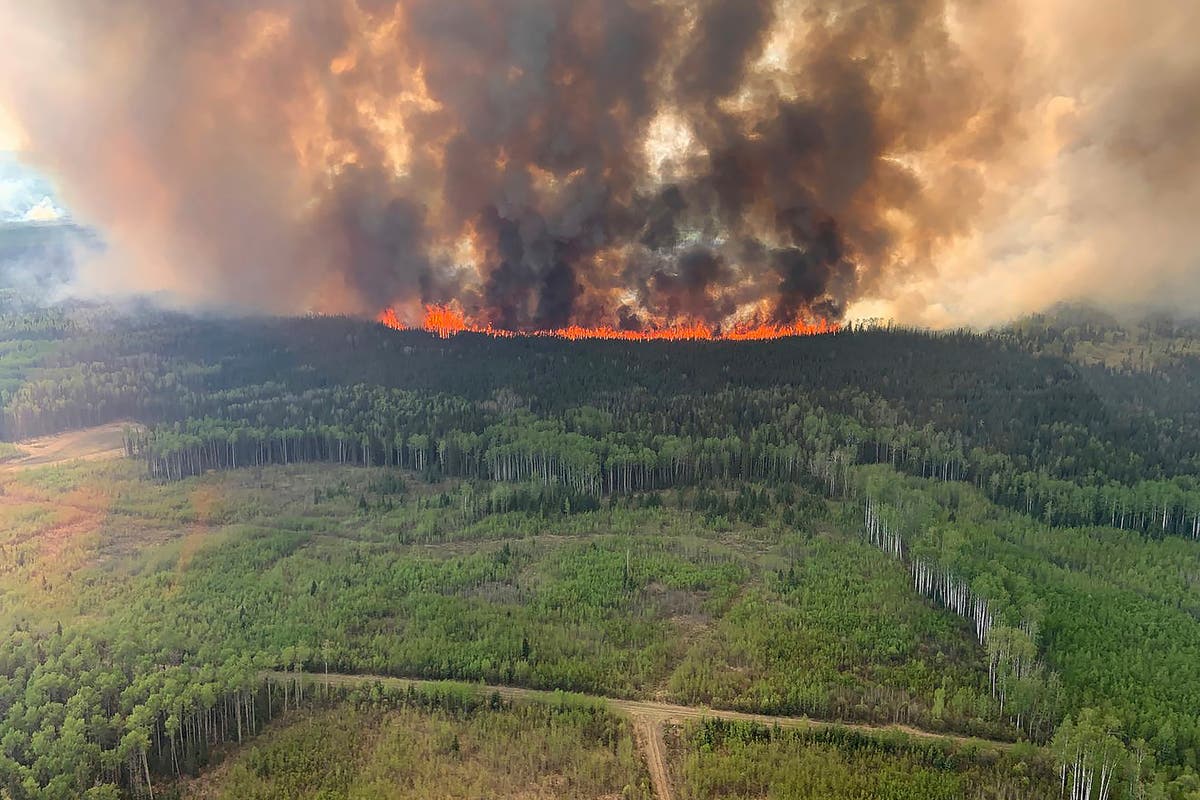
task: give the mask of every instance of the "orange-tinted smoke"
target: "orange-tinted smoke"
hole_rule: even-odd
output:
[[[695,324],[726,332],[748,318],[784,331],[804,320],[840,318],[872,298],[909,320],[994,322],[999,311],[1051,302],[1072,291],[1200,303],[1200,229],[1193,221],[1200,199],[1200,4],[1175,0],[695,0],[240,0],[1,1],[0,108],[14,118],[28,150],[21,156],[56,180],[66,206],[109,241],[111,259],[94,273],[99,287],[172,292],[187,301],[288,313],[298,309],[375,315],[379,308],[456,304],[474,325],[516,331],[668,329]]]

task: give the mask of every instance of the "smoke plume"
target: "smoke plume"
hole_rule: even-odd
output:
[[[53,176],[74,216],[100,228],[112,246],[90,280],[109,289],[167,290],[188,301],[282,312],[313,310],[375,314],[386,304],[415,319],[423,304],[453,302],[472,320],[512,329],[605,324],[628,329],[698,321],[719,329],[745,320],[780,323],[874,312],[926,323],[985,322],[1069,297],[1199,300],[1200,103],[1197,6],[1172,0],[1041,0],[435,0],[197,0],[193,2],[0,0],[9,31],[0,59],[0,105],[21,127],[29,160]]]

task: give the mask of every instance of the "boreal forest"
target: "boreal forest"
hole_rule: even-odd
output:
[[[13,291],[0,300],[0,796],[14,800],[149,798],[683,798],[1195,800],[1200,784],[1200,323],[1160,315],[1120,318],[1068,305],[988,331],[927,331],[876,324],[764,341],[616,341],[426,333],[348,317],[216,317],[134,305],[32,303]]]

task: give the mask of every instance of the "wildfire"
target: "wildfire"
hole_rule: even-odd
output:
[[[445,338],[468,329],[465,319],[447,306],[427,306],[423,326],[426,331],[436,333],[440,338]]]
[[[517,336],[552,337],[573,340],[595,339],[629,341],[690,341],[719,340],[740,341],[761,340],[832,333],[839,329],[839,325],[823,320],[813,323],[798,322],[790,325],[762,324],[736,326],[726,331],[717,331],[703,323],[676,325],[634,331],[617,329],[610,326],[588,327],[576,325],[543,331],[519,332],[471,324],[462,313],[449,306],[427,305],[422,323],[419,327],[405,324],[391,307],[378,315],[377,322],[396,330],[421,329],[445,339],[462,332],[478,333],[499,338],[509,338]]]

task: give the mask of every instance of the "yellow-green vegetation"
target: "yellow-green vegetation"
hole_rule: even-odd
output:
[[[232,755],[229,762],[184,787],[182,800],[426,800],[430,798],[493,798],[497,800],[652,799],[648,776],[635,748],[629,724],[592,705],[582,704],[495,704],[469,710],[373,705],[361,701],[298,713],[266,731],[255,743]]]
[[[987,657],[960,620],[917,596],[902,565],[862,542],[857,503],[837,504],[832,518],[818,502],[797,518],[795,500],[770,489],[743,490],[713,524],[712,495],[674,492],[607,498],[592,511],[487,510],[475,504],[496,489],[484,482],[433,482],[396,470],[302,465],[221,472],[162,484],[147,482],[132,461],[47,467],[4,475],[1,615],[15,628],[0,650],[7,675],[9,774],[44,788],[16,796],[70,798],[98,779],[136,785],[146,765],[159,777],[193,774],[209,760],[213,714],[222,721],[215,741],[239,738],[238,708],[249,734],[282,706],[255,678],[261,668],[354,671],[511,684],[854,719],[1001,735],[1023,700],[1014,693],[1005,712],[988,690]],[[1172,652],[1165,646],[1101,662],[1081,655],[1137,641],[1135,618],[1117,627],[1097,625],[1094,612],[1173,617],[1171,640],[1190,648],[1192,626],[1183,564],[1196,545],[1176,538],[1135,548],[1118,533],[1071,533],[1047,540],[958,484],[903,478],[884,468],[853,471],[853,481],[888,502],[905,497],[917,529],[954,548],[937,557],[968,576],[999,567],[1004,580],[991,592],[1026,613],[1041,612],[1051,660],[1076,708],[1096,701],[1087,688],[1142,661],[1146,669]],[[1147,730],[1147,764],[1169,762],[1190,732],[1186,716],[1171,715],[1165,682],[1144,679],[1107,692],[1114,701],[1140,696],[1156,703],[1120,719],[1123,730]],[[1171,721],[1176,740],[1146,727],[1151,712]],[[1169,679],[1175,693],[1193,692],[1186,670]],[[1003,546],[990,540],[997,519],[1011,520]],[[1046,563],[1076,565],[1071,574],[1036,565],[1040,550]],[[1038,576],[1033,595],[1019,571]],[[1178,603],[1184,615],[1152,609]],[[62,742],[48,751],[34,742]]]
[[[0,463],[16,459],[25,455],[25,451],[16,445],[12,443],[0,441]]]
[[[687,654],[671,676],[672,693],[681,700],[747,710],[806,714],[822,718],[882,720],[939,725],[951,716],[942,712],[933,720],[928,704],[939,688],[952,694],[964,687],[969,693],[977,686],[976,657],[962,623],[926,604],[912,603],[908,577],[879,552],[861,543],[826,533],[784,537],[775,570],[767,571],[766,580],[748,587],[727,612],[694,638]],[[969,730],[975,703],[967,711],[956,715],[959,729]]]
[[[423,485],[382,470],[295,467],[219,473],[184,482],[147,484],[127,461],[25,472],[8,481],[6,552],[12,553],[11,590],[0,599],[0,614],[44,627],[86,617],[95,632],[137,638],[168,661],[181,651],[215,664],[228,652],[265,654],[271,666],[313,661],[318,647],[336,669],[570,689],[621,696],[649,696],[667,687],[674,699],[783,713],[824,713],[833,692],[851,716],[858,705],[863,718],[889,722],[903,704],[907,718],[920,718],[937,685],[926,676],[936,665],[959,664],[964,681],[980,682],[980,654],[963,647],[958,623],[910,595],[902,570],[825,522],[816,533],[742,524],[720,533],[708,531],[689,507],[607,505],[603,510],[546,516],[518,511],[484,514],[462,510],[482,489],[471,485]],[[802,694],[774,696],[765,689],[739,697],[708,683],[693,663],[707,647],[758,663],[755,680],[776,681],[803,668],[813,673]],[[757,635],[747,621],[755,603],[766,603],[786,623],[791,606],[808,617],[780,629],[806,629],[805,646]],[[874,645],[863,637],[867,618],[884,637]],[[781,647],[795,661],[771,662]]]
[[[730,499],[754,520],[705,524],[712,498],[677,492],[607,499],[593,510],[531,510],[480,507],[497,488],[483,482],[427,482],[398,470],[304,465],[230,471],[161,484],[144,480],[133,461],[54,466],[5,476],[5,567],[0,614],[14,629],[0,650],[10,682],[0,687],[21,712],[5,717],[11,785],[42,785],[22,797],[71,798],[98,779],[137,788],[147,770],[162,777],[193,774],[206,763],[216,742],[244,739],[283,705],[256,677],[261,669],[361,672],[489,682],[629,697],[660,697],[783,713],[831,712],[881,722],[901,719],[954,726],[954,718],[933,721],[936,668],[981,692],[986,679],[982,650],[964,645],[959,623],[910,592],[902,568],[859,544],[857,531],[840,529],[814,504],[805,520],[780,521],[786,498],[761,489]],[[813,671],[802,695],[755,690],[736,698],[695,669],[697,641],[756,665],[753,678],[764,687],[782,687],[803,668]],[[973,731],[1006,732],[994,708],[979,708],[970,719]],[[805,638],[776,640],[771,631],[801,629]],[[38,697],[68,700],[66,716]],[[41,740],[62,742],[62,750],[39,750]],[[755,602],[768,603],[760,616],[748,612]],[[863,640],[867,623],[880,646]]]
[[[942,742],[919,742],[896,735],[868,735],[846,730],[800,731],[772,729],[749,723],[706,720],[674,731],[674,779],[682,800],[912,800],[993,800],[997,798],[1047,798],[1059,796],[1058,777],[1050,760],[1029,747],[1010,751],[980,750]]]

